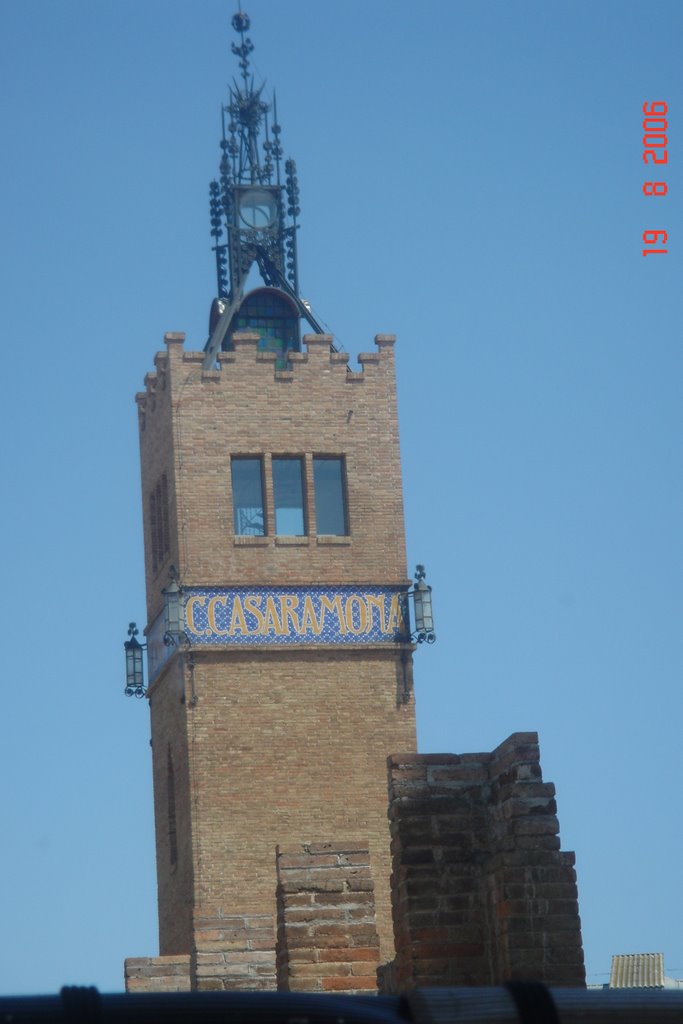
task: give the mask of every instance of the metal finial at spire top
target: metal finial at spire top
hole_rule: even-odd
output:
[[[231,48],[233,53],[240,58],[239,62],[246,91],[248,85],[249,67],[249,55],[254,49],[253,44],[249,38],[245,38],[245,33],[250,29],[250,20],[248,14],[242,11],[240,6],[239,10],[233,17],[231,22],[233,27],[240,35],[241,40],[240,45],[233,43]]]
[[[242,11],[241,6],[237,13],[232,17],[232,27],[238,32],[242,34],[250,29],[250,19],[247,13]]]
[[[227,103],[222,108],[222,124],[220,182],[222,190],[243,186],[282,187],[283,148],[281,142],[281,128],[278,122],[274,93],[267,102],[265,95],[265,84],[256,80],[250,62],[250,55],[255,47],[246,33],[250,28],[250,18],[240,5],[231,20],[233,29],[240,35],[240,41],[231,44],[233,54],[237,57],[240,70],[230,85]],[[214,194],[213,219],[216,215]],[[226,217],[230,218],[230,211],[226,209]],[[218,226],[212,223],[214,230]]]

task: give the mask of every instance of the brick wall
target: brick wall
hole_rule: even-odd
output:
[[[389,880],[391,869],[389,826],[387,817],[386,758],[393,746],[414,743],[414,705],[401,703],[402,667],[399,655],[378,651],[254,651],[243,650],[196,655],[194,669],[185,666],[184,692],[179,691],[175,656],[151,696],[153,732],[161,952],[168,953],[192,949],[193,916],[206,917],[272,913],[276,884],[275,847],[317,842],[362,831],[368,837],[376,883],[377,918],[385,959],[394,955]],[[167,755],[169,744],[174,752],[178,862],[171,866],[168,838]]]
[[[134,993],[157,992],[179,992],[190,991],[190,955],[185,955],[170,956],[127,958],[124,962],[124,979],[126,992]]]
[[[343,992],[347,994],[367,994],[376,992],[376,971],[379,960],[379,939],[376,927],[374,889],[370,866],[368,843],[333,843],[329,842],[279,849],[277,858],[278,876],[278,988],[282,991],[313,992]]]
[[[192,988],[199,991],[219,990],[236,991],[268,991],[276,989],[275,936],[274,919],[272,915],[237,915],[226,917],[198,919],[195,924],[194,947],[191,962]]]
[[[393,756],[389,760],[393,868],[392,893],[397,956],[388,982],[400,990],[433,985],[495,985],[510,979],[536,980],[559,986],[585,985],[585,978],[573,854],[561,853],[553,785],[542,781],[537,734],[514,734],[492,753],[455,755],[419,755]]]
[[[191,684],[188,680],[188,670],[182,658],[174,658],[166,668],[163,689],[150,700],[152,743],[152,759],[157,867],[157,890],[160,933],[160,952],[165,955],[190,953],[192,949],[195,875],[194,852],[197,843],[191,825],[196,809],[196,791],[194,797],[190,786],[192,754],[189,744],[186,701],[191,699]],[[168,765],[170,755],[173,766],[176,858],[173,862],[171,847],[170,803]]]
[[[536,733],[514,734],[492,753],[389,756],[389,787],[393,864],[391,889],[397,957],[382,964],[373,874],[384,869],[381,853],[376,859],[368,842],[311,841],[277,848],[276,864],[277,890],[265,859],[260,859],[255,819],[247,822],[240,849],[228,848],[234,866],[229,878],[217,879],[221,899],[243,905],[260,895],[262,905],[277,910],[277,948],[271,914],[218,914],[212,918],[194,914],[192,957],[137,958],[126,962],[126,980],[129,991],[184,990],[190,981],[195,989],[270,990],[276,987],[291,991],[364,993],[407,991],[418,987],[498,985],[509,979],[538,980],[554,986],[584,986],[585,978],[573,854],[560,851],[554,785],[543,782]],[[315,787],[322,795],[319,811],[342,789],[339,778],[330,778],[329,789],[316,778]],[[207,796],[207,811],[221,816],[219,791]],[[200,868],[212,847],[199,841],[195,851]],[[267,831],[263,848],[272,858],[271,833]],[[205,888],[200,905],[206,907],[213,898]],[[204,830],[209,836],[219,832],[218,824]],[[286,831],[283,819],[277,819],[275,830]],[[353,805],[346,824],[355,816]]]

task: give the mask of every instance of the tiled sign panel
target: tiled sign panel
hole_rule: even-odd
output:
[[[183,588],[185,635],[192,646],[259,646],[330,645],[351,646],[408,641],[409,633],[406,590],[395,587],[334,587],[281,588],[261,587],[225,589],[205,588]],[[171,653],[163,644],[163,621],[157,620],[148,635],[150,680],[154,678]]]

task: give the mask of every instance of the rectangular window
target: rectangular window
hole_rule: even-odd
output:
[[[275,531],[277,535],[300,536],[305,535],[305,519],[304,510],[302,460],[298,458],[274,458],[272,460],[272,467],[275,513]]]
[[[231,468],[235,535],[265,536],[265,520],[263,498],[263,485],[262,462],[261,458],[247,458],[240,457],[231,459]]]
[[[344,463],[342,458],[324,457],[314,457],[313,462],[317,534],[344,536],[348,535],[348,520],[346,504]]]

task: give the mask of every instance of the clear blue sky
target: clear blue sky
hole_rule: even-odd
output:
[[[425,562],[434,591],[439,642],[415,656],[419,735],[422,751],[489,751],[514,730],[539,730],[545,777],[557,784],[563,848],[576,850],[589,981],[605,981],[613,952],[662,951],[668,973],[683,976],[680,881],[682,520],[681,455],[681,297],[683,122],[680,69],[681,3],[362,0],[248,0],[256,67],[277,90],[285,151],[297,159],[301,191],[300,267],[303,293],[354,358],[379,331],[396,334],[409,563]],[[189,347],[202,347],[215,280],[208,231],[208,183],[217,168],[220,105],[233,72],[230,0],[24,0],[0,5],[0,82],[4,103],[0,168],[0,279],[2,283],[4,616],[3,841],[0,845],[0,992],[55,992],[63,982],[121,989],[123,957],[158,952],[148,709],[123,695],[123,642],[129,619],[145,619],[136,414],[133,399],[167,330],[187,331]],[[643,197],[642,103],[669,102],[668,197]],[[669,254],[642,258],[641,233],[650,227],[669,230]]]

